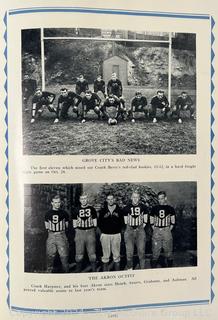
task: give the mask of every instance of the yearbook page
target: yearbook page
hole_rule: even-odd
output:
[[[216,92],[217,73],[216,66],[218,9],[215,1],[158,1],[90,1],[77,1],[3,0],[1,11],[1,144],[1,189],[0,312],[3,319],[50,319],[54,317],[62,319],[191,319],[217,319],[217,237],[216,164],[217,125]]]

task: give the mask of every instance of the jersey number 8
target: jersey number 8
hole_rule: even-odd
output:
[[[159,218],[163,219],[164,217],[165,219],[165,210],[160,210],[159,213]]]
[[[59,216],[57,215],[53,215],[52,218],[52,222],[55,224],[59,222]]]

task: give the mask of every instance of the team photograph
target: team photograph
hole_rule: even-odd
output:
[[[197,182],[162,182],[95,184],[24,184],[24,271],[32,273],[72,273],[105,272],[162,268],[189,267],[197,266]]]
[[[40,155],[129,154],[196,154],[196,149],[196,38],[195,34],[167,32],[162,32],[92,29],[76,28],[60,28],[46,29],[40,28],[22,30],[22,104],[23,126],[23,153],[27,155]]]

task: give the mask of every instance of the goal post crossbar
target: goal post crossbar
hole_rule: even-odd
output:
[[[58,36],[52,37],[54,36],[49,37],[47,36],[43,36],[44,40],[84,40],[101,41],[108,41],[125,42],[131,42],[156,43],[169,43],[169,40],[165,40],[149,39],[145,40],[141,39],[132,39],[114,38],[108,38],[90,37],[82,37],[62,36],[56,37]]]
[[[129,39],[109,38],[89,37],[76,37],[68,36],[50,37],[44,36],[44,28],[41,28],[41,33],[40,31],[41,39],[41,60],[42,82],[42,90],[45,90],[45,41],[50,40],[87,40],[98,41],[129,42],[149,43],[153,43],[168,44],[169,53],[168,56],[168,96],[169,104],[171,104],[171,83],[172,61],[172,34],[170,31],[168,34],[168,40],[159,40],[153,39],[155,40],[149,39],[145,40],[139,39]]]

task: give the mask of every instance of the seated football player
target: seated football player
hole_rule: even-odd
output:
[[[89,91],[89,86],[87,81],[82,74],[81,74],[78,79],[76,83],[76,89],[75,87],[76,94],[81,95],[79,96],[84,97],[85,95],[85,93],[88,89]]]
[[[135,94],[135,97],[132,99],[131,104],[131,108],[129,112],[129,116],[132,122],[134,123],[135,121],[135,113],[138,112],[143,112],[146,118],[148,115],[148,110],[146,108],[147,104],[147,100],[145,96],[142,96],[142,93],[139,91],[138,90]]]
[[[101,118],[101,110],[100,103],[101,105],[101,100],[97,94],[95,93],[93,93],[89,90],[87,90],[84,97],[82,99],[82,123],[86,122],[86,116],[89,111],[92,110],[97,114],[99,121]]]
[[[160,109],[163,114],[165,119],[167,118],[167,114],[170,110],[169,104],[168,100],[164,94],[164,91],[160,90],[158,90],[156,95],[152,98],[151,103],[151,112],[150,114],[153,119],[153,123],[156,123],[157,121],[157,117],[156,119],[157,113],[157,109]]]
[[[67,91],[69,90],[66,88],[62,88],[60,91],[60,95],[58,99],[58,103],[57,112],[59,118],[59,115],[61,119],[66,120],[68,117],[68,112],[70,107],[72,107],[72,111],[79,117],[79,113],[78,106],[82,100],[82,97],[71,91]]]
[[[112,94],[110,94],[106,99],[104,102],[102,109],[103,116],[107,119],[109,124],[113,123],[110,121],[112,120],[116,120],[116,122],[119,118],[120,117],[125,120],[125,116],[126,110],[121,103],[119,98],[118,98]]]
[[[53,102],[55,98],[55,94],[50,92],[44,91],[41,90],[41,88],[37,88],[34,95],[32,99],[32,114],[31,123],[34,123],[37,115],[38,115],[39,118],[46,107],[51,112],[55,113],[55,118],[54,123],[58,122],[58,117],[57,110],[54,108],[53,103]]]
[[[176,99],[175,105],[173,109],[172,115],[174,115],[177,117],[178,121],[178,123],[182,123],[181,115],[181,111],[189,110],[191,119],[194,119],[194,113],[195,109],[193,105],[193,102],[191,98],[187,93],[188,92],[183,91],[179,97],[178,95],[177,101]]]

